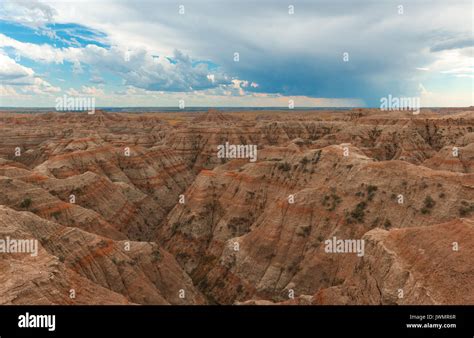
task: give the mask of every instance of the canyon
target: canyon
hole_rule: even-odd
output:
[[[171,304],[175,305],[220,304],[301,304],[307,305],[354,304],[474,304],[474,132],[474,108],[420,109],[419,113],[373,109],[327,110],[282,110],[174,112],[118,113],[96,109],[94,114],[59,112],[35,113],[0,111],[0,239],[38,240],[38,254],[0,252],[0,304]],[[219,146],[228,144],[256,149],[250,156],[218,156]],[[327,242],[335,239],[357,244],[357,250],[325,250]]]

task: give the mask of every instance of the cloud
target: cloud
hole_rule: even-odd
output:
[[[89,82],[96,84],[104,84],[105,82],[105,81],[101,76],[95,75],[90,78]]]
[[[470,66],[472,67],[465,67],[453,69],[445,71],[442,71],[442,73],[453,74],[457,74],[473,72],[474,70],[474,66]]]
[[[2,1],[0,19],[12,21],[33,28],[44,28],[46,24],[53,22],[54,17],[57,13],[55,9],[45,3],[35,0],[8,0],[6,1]]]
[[[131,54],[129,63],[120,64],[120,67],[126,67],[127,71],[118,71],[125,81],[125,84],[149,90],[161,91],[186,92],[211,88],[230,83],[230,78],[224,74],[217,71],[213,71],[212,76],[209,76],[211,71],[206,63],[200,63],[194,64],[189,56],[175,49],[171,62],[168,58],[160,58],[156,61],[150,54],[143,50],[139,50]]]
[[[0,20],[10,21],[34,29],[38,35],[42,35],[56,39],[58,38],[54,30],[47,26],[49,24],[54,23],[54,17],[58,14],[54,8],[47,4],[38,0],[7,0],[0,3]]]
[[[201,90],[231,83],[231,78],[217,69],[212,70],[212,79],[208,76],[211,72],[207,63],[203,62],[196,62],[179,50],[175,50],[171,58],[167,57],[157,57],[145,48],[136,48],[132,50],[126,50],[122,47],[116,46],[106,48],[91,44],[84,47],[78,47],[56,48],[46,44],[39,45],[21,42],[0,34],[0,47],[11,47],[22,56],[38,62],[49,63],[58,63],[71,62],[73,74],[80,74],[84,72],[82,64],[86,64],[98,72],[108,71],[121,77],[125,84],[149,90],[162,91],[187,92],[195,90]]]
[[[474,105],[472,94],[472,90],[468,88],[465,90],[452,89],[432,90],[428,90],[424,85],[420,83],[419,86],[419,94],[421,106],[426,107],[440,107],[444,106],[451,107],[466,107]]]
[[[108,80],[107,73],[122,79],[122,86],[138,88],[151,92],[184,92],[194,96],[196,91],[215,95],[243,97],[256,94],[335,99],[358,98],[370,105],[389,93],[402,96],[414,96],[420,82],[442,81],[434,76],[440,75],[461,81],[470,74],[449,72],[472,62],[471,17],[471,4],[465,1],[451,1],[448,7],[443,1],[432,1],[428,7],[425,1],[413,1],[405,6],[403,15],[398,14],[398,1],[330,1],[325,0],[303,1],[295,3],[295,15],[289,15],[287,2],[282,0],[245,3],[246,12],[242,14],[242,4],[237,2],[186,1],[186,15],[179,15],[176,3],[145,1],[138,6],[131,0],[116,2],[106,0],[98,2],[83,1],[40,3],[48,8],[28,9],[23,3],[7,12],[8,20],[28,24],[27,14],[37,10],[39,19],[32,27],[50,27],[47,22],[59,25],[76,24],[98,33],[95,37],[86,36],[91,44],[85,42],[64,48],[21,42],[5,37],[3,45],[20,51],[21,55],[41,63],[71,63],[71,69],[95,72]],[[234,52],[240,53],[240,62],[234,62]],[[350,60],[345,63],[342,56],[347,51]],[[447,52],[457,52],[455,57],[447,58]],[[100,39],[100,44],[92,44],[94,38]],[[130,60],[124,62],[128,51]]]
[[[457,38],[444,41],[438,43],[430,49],[432,52],[436,52],[444,50],[457,49],[469,47],[473,47],[474,45],[474,37],[466,37],[464,38]]]
[[[26,82],[31,83],[34,76],[34,71],[30,68],[25,67],[19,64],[13,59],[4,54],[0,53],[0,80],[2,84],[25,84]]]
[[[452,77],[472,77],[474,74],[474,55],[467,56],[462,53],[462,50],[442,50],[436,54],[438,54],[438,59],[431,64],[429,68],[433,72],[437,72],[441,74]]]
[[[35,75],[35,73],[32,69],[19,64],[8,56],[0,52],[0,82],[2,86],[2,92],[13,92],[17,93],[20,92],[24,94],[36,94],[47,95],[59,92],[60,88],[53,86],[48,82]]]
[[[315,97],[360,97],[370,101],[388,93],[409,95],[417,89],[419,73],[413,68],[412,64],[432,65],[439,57],[429,49],[449,48],[446,42],[454,36],[464,36],[470,32],[469,4],[462,1],[453,1],[448,8],[442,2],[434,1],[427,7],[424,1],[412,2],[405,6],[404,15],[398,15],[398,1],[375,2],[321,1],[305,1],[295,4],[295,15],[288,15],[288,2],[280,1],[271,2],[265,1],[249,4],[245,15],[239,15],[242,5],[237,3],[208,1],[191,1],[186,3],[186,15],[179,15],[176,4],[169,2],[160,3],[159,10],[154,2],[144,2],[138,7],[131,1],[123,1],[111,11],[104,9],[110,5],[107,1],[87,7],[76,3],[76,11],[82,15],[75,20],[106,33],[112,45],[123,46],[127,44],[133,49],[147,48],[160,55],[172,55],[175,48],[199,59],[208,59],[221,66],[222,71],[231,79],[242,79],[259,83],[258,87],[248,87],[244,90],[265,93],[279,93],[283,95],[305,95]],[[137,73],[130,73],[125,83],[153,90],[155,82],[158,87],[173,90],[206,87],[206,81],[195,81],[210,74],[193,74],[187,83],[174,80],[172,86],[160,75],[140,69]],[[65,6],[58,6],[58,20],[72,20]],[[341,56],[346,51],[350,56],[349,62],[344,63]],[[234,52],[240,52],[240,61],[235,63],[233,59]],[[467,42],[457,41],[458,46]],[[441,12],[447,15],[435,15]]]
[[[358,99],[338,99],[310,98],[302,96],[295,96],[289,97],[277,94],[272,94],[245,92],[243,95],[236,95],[240,90],[233,85],[229,85],[225,88],[221,87],[186,93],[166,92],[148,91],[144,89],[128,86],[123,90],[119,90],[112,93],[104,93],[104,95],[98,97],[98,104],[105,106],[151,106],[158,107],[163,106],[178,107],[180,100],[184,99],[187,107],[209,107],[211,101],[213,106],[244,107],[288,107],[289,100],[293,100],[296,107],[308,107],[312,106],[325,107],[359,107],[364,106],[364,102]]]
[[[0,85],[0,96],[1,98],[5,97],[14,97],[18,96],[18,94],[14,89],[13,87],[4,85]],[[2,100],[3,102],[3,99]]]
[[[67,57],[71,57],[77,49],[73,48],[63,49],[57,49],[50,45],[46,44],[38,44],[23,42],[13,39],[5,35],[0,33],[0,47],[5,48],[9,47],[14,49],[16,51],[22,56],[38,62],[53,63],[63,63],[66,56]]]
[[[67,93],[65,94],[72,96],[92,96],[96,97],[103,96],[105,95],[104,91],[102,88],[98,88],[94,86],[80,86],[82,87],[78,90],[71,88],[65,92]]]

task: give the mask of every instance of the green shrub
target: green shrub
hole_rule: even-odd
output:
[[[303,157],[300,161],[300,163],[304,166],[309,163],[309,159],[305,157]]]
[[[378,187],[373,185],[369,185],[367,188],[367,195],[368,193],[367,197],[368,201],[372,201],[373,197],[374,197],[375,193],[378,189]]]
[[[31,206],[32,202],[31,198],[25,198],[20,204],[20,208],[24,209],[28,209]]]
[[[358,222],[363,222],[365,214],[365,210],[367,206],[367,204],[365,201],[361,201],[363,202],[358,203],[355,208],[350,214],[351,217]]]
[[[284,171],[289,171],[291,169],[291,165],[289,163],[285,162],[278,164],[278,169]]]
[[[330,211],[334,211],[338,205],[342,201],[340,197],[334,193],[330,194],[332,195],[324,195],[321,201],[322,205],[325,206],[326,210]]]
[[[160,249],[156,249],[152,251],[152,261],[155,262],[162,260],[161,259],[161,254],[159,250]]]
[[[57,220],[61,214],[61,213],[60,211],[56,211],[52,213],[51,212],[51,216]]]
[[[421,213],[424,214],[428,214],[433,207],[434,207],[436,203],[432,198],[431,196],[426,196],[425,200],[424,201],[424,205],[422,209],[421,208]]]
[[[319,161],[320,160],[322,151],[320,150],[318,150],[315,154],[315,155],[312,160],[312,163],[317,164]]]
[[[300,227],[297,232],[297,235],[300,236],[305,237],[309,236],[310,233],[312,228],[311,225],[305,225],[307,226]]]
[[[474,212],[474,203],[470,204],[466,201],[462,201],[461,204],[461,206],[459,208],[459,215],[462,217],[468,216],[471,212]]]

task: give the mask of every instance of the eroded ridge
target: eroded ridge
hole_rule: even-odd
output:
[[[369,109],[329,111],[280,111],[112,113],[98,110],[94,113],[0,113],[0,264],[2,271],[0,303],[9,304],[474,304],[472,281],[474,277],[474,110],[470,109],[421,109],[420,114]],[[34,256],[24,240],[36,241],[37,251]]]

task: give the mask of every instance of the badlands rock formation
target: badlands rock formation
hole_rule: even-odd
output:
[[[473,109],[444,109],[422,110],[418,116],[407,112],[382,112],[371,108],[341,111],[264,111],[125,114],[98,111],[93,115],[82,113],[0,113],[0,244],[5,238],[38,240],[38,255],[8,251],[0,245],[0,304],[474,304],[474,113]],[[218,157],[217,146],[227,143],[241,148],[240,156]],[[257,161],[251,163],[242,149],[252,144],[258,147]],[[331,250],[328,243],[343,243]]]

